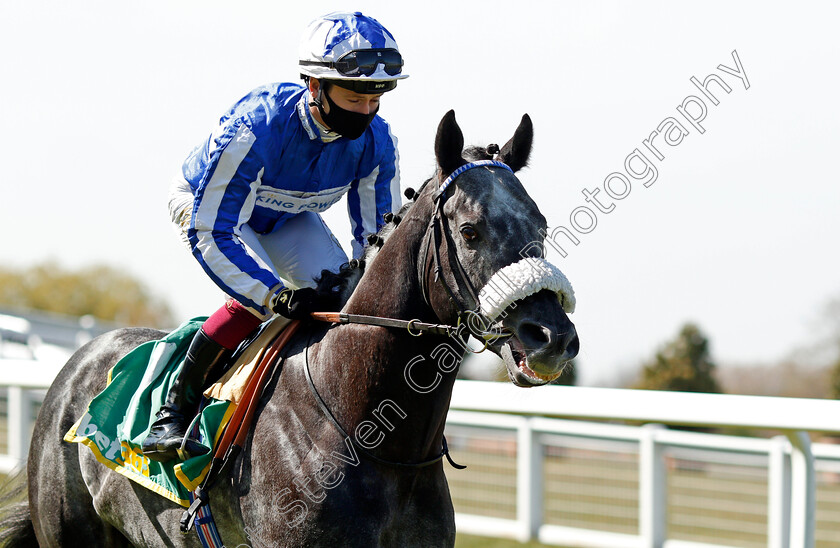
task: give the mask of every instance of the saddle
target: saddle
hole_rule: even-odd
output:
[[[181,462],[172,461],[164,463],[152,461],[142,454],[141,445],[160,406],[177,374],[191,340],[206,318],[189,320],[163,338],[142,344],[118,361],[109,372],[107,386],[89,404],[85,413],[64,436],[65,441],[79,443],[89,447],[98,461],[118,473],[160,495],[185,507],[191,506],[195,489],[202,487],[206,490],[220,475],[226,463],[230,462],[239,454],[248,432],[264,386],[283,347],[296,331],[301,322],[278,318],[264,324],[254,337],[232,358],[232,364],[223,376],[205,390],[201,409],[188,430],[191,438],[208,448],[209,453]]]

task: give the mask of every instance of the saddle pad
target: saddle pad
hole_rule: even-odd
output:
[[[238,405],[243,394],[248,380],[262,358],[267,348],[270,344],[292,320],[283,317],[277,316],[265,326],[260,334],[242,353],[233,365],[220,380],[209,387],[204,393],[205,397],[220,400],[224,400]]]
[[[84,444],[91,450],[98,461],[131,480],[185,507],[190,506],[189,495],[202,481],[209,470],[212,452],[182,462],[175,460],[164,463],[152,461],[142,454],[141,445],[182,366],[185,355],[194,335],[207,318],[195,318],[186,322],[162,339],[142,344],[118,361],[109,372],[106,388],[91,401],[86,412],[64,436],[65,441]],[[199,421],[194,427],[194,437],[210,450],[218,441],[236,408],[248,379],[265,351],[266,346],[288,324],[288,320],[275,320],[265,327],[259,337],[249,345],[222,379],[206,390]]]

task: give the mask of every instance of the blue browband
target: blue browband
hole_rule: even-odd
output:
[[[439,190],[441,195],[445,192],[447,188],[459,175],[468,170],[476,167],[489,166],[501,167],[513,173],[513,171],[509,166],[502,162],[494,160],[479,160],[481,161],[472,162],[461,166],[451,173],[441,185]]]

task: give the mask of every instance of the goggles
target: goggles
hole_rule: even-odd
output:
[[[300,65],[312,65],[323,66],[334,69],[344,76],[371,76],[376,70],[378,65],[382,63],[385,73],[391,76],[399,75],[402,71],[403,61],[401,54],[395,49],[374,49],[354,50],[342,55],[336,62],[300,60]]]

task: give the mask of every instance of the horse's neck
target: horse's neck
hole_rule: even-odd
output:
[[[393,233],[373,261],[368,264],[364,275],[359,282],[343,311],[351,313],[395,318],[432,320],[433,313],[426,304],[418,279],[418,271],[417,262],[422,242],[428,222],[421,219],[403,220],[403,225]]]
[[[368,421],[386,436],[374,452],[385,458],[404,461],[419,461],[439,452],[445,419],[456,372],[449,367],[437,367],[441,359],[449,365],[460,358],[459,346],[445,337],[426,335],[415,337],[402,329],[355,325],[335,327],[328,332],[317,349],[318,381],[329,386],[330,399],[335,413],[351,433],[361,422]],[[389,242],[368,269],[345,308],[344,312],[409,320],[436,321],[423,297],[417,279],[417,256],[423,231],[419,224],[397,241]]]

